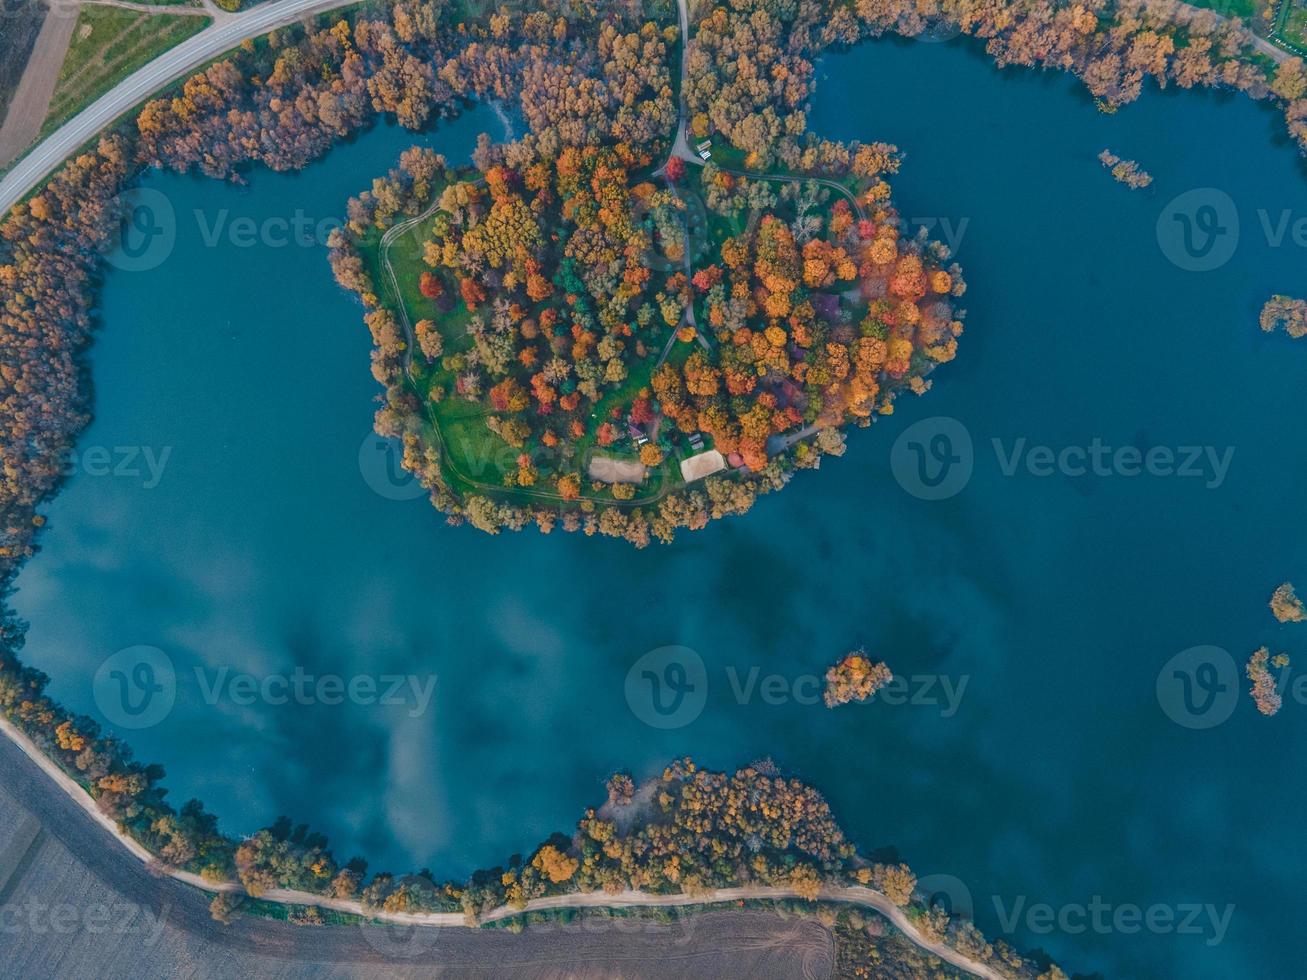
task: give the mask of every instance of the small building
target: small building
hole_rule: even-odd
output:
[[[683,479],[688,484],[705,478],[726,468],[726,461],[722,454],[716,449],[710,449],[681,461],[680,468]]]

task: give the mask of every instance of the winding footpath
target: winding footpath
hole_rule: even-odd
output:
[[[21,200],[66,159],[120,117],[170,83],[174,82],[239,44],[309,16],[347,6],[340,0],[272,0],[243,13],[216,18],[214,23],[127,77],[40,143],[0,181],[0,215]]]

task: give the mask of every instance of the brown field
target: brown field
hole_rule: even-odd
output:
[[[0,21],[5,27],[0,33],[0,122],[5,117],[45,17],[46,12],[44,8],[27,0],[0,0]]]

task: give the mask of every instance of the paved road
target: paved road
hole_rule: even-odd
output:
[[[503,930],[344,926],[312,928],[241,917],[226,927],[209,917],[207,896],[169,878],[157,876],[119,846],[7,739],[0,738],[0,948],[3,952],[2,974],[40,980],[74,976],[246,978],[409,978],[443,976],[521,980],[612,977],[705,980],[731,975],[765,978],[832,976],[834,965],[833,937],[815,921],[787,919],[759,910],[722,910],[662,923],[632,920],[532,927],[518,936]]]
[[[243,42],[311,15],[343,7],[342,0],[273,0],[247,12],[216,20],[214,24],[173,48],[128,77],[38,145],[0,181],[0,214],[6,212],[61,163],[110,124],[164,86],[192,72],[198,67]]]
[[[682,51],[680,71],[679,110],[678,124],[671,155],[696,163],[701,162],[698,156],[691,149],[686,136],[687,121],[685,91],[688,74],[688,49],[690,37],[689,32],[688,0],[678,0],[678,14],[682,43]]]

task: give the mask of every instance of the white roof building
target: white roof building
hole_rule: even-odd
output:
[[[686,483],[691,483],[716,473],[726,468],[726,462],[722,454],[717,449],[710,449],[681,461],[680,468],[682,476]]]

